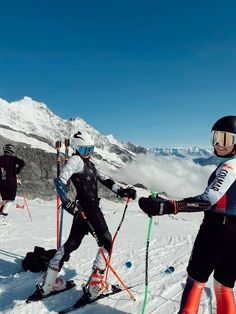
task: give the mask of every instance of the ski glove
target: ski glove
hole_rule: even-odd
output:
[[[183,200],[178,201],[170,200],[166,200],[159,197],[155,198],[154,199],[151,195],[147,198],[143,197],[139,199],[139,205],[140,207],[144,212],[150,216],[160,215],[171,214],[176,214],[179,212],[195,212],[204,211],[209,209],[211,205],[208,201],[200,200],[196,198],[187,198]]]
[[[74,201],[72,201],[69,199],[68,199],[62,202],[62,208],[64,209],[69,213],[74,216],[78,213],[79,209],[78,202],[78,200]]]
[[[120,188],[117,192],[117,196],[123,197],[127,197],[132,199],[135,200],[136,198],[136,190],[130,187],[126,188],[125,189],[120,187]]]
[[[176,206],[176,202],[174,201],[167,200],[157,197],[158,198],[147,197],[149,198],[143,197],[142,196],[139,200],[139,206],[144,212],[150,216],[162,215],[169,214],[177,214],[178,211]]]

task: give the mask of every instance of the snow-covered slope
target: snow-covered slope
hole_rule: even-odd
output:
[[[22,258],[29,251],[33,251],[34,246],[41,246],[47,249],[55,248],[56,240],[55,207],[54,202],[44,202],[39,200],[29,201],[29,205],[34,222],[30,222],[26,210],[13,208],[10,212],[7,225],[1,226],[0,239],[1,244],[0,253],[0,312],[4,314],[41,314],[54,313],[74,303],[82,293],[81,284],[87,281],[91,271],[92,263],[97,249],[95,240],[90,235],[85,237],[80,248],[76,252],[72,253],[69,262],[65,263],[61,275],[65,280],[73,279],[77,284],[76,288],[36,303],[25,304],[25,299],[35,290],[35,283],[40,277],[41,273],[19,272]],[[163,216],[155,220],[152,227],[151,240],[149,248],[149,292],[145,314],[173,314],[178,312],[182,292],[186,277],[186,268],[196,234],[202,217],[202,213],[195,214],[181,214],[174,216]],[[148,219],[138,208],[137,201],[132,201],[129,205],[126,216],[115,243],[112,260],[112,265],[127,285],[137,285],[131,290],[138,301],[133,302],[125,292],[116,295],[84,308],[80,312],[86,314],[94,313],[99,314],[138,314],[142,312],[142,306],[144,298],[145,264],[145,255]],[[102,199],[102,207],[111,232],[114,234],[122,215],[124,204],[116,203]],[[209,279],[202,297],[199,314],[209,314],[216,313],[214,298],[212,294],[212,278]],[[63,235],[65,241],[70,229],[71,221],[71,216],[65,212]],[[175,266],[175,271],[171,274],[165,274],[164,270],[169,266]],[[109,279],[111,283],[117,283],[116,279],[111,273]],[[125,262],[131,261],[132,267],[127,269]],[[143,194],[139,190],[139,196]]]

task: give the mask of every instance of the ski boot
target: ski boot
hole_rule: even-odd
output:
[[[109,291],[110,287],[109,283],[106,280],[105,282],[104,273],[105,271],[97,267],[98,268],[94,268],[92,273],[87,283],[83,288],[84,293],[88,296],[90,300],[92,300],[96,299],[99,295]]]
[[[47,271],[42,278],[42,282],[37,282],[36,285],[36,291],[27,299],[27,303],[31,302],[32,301],[37,301],[42,299],[46,297],[47,296],[55,294],[67,288],[67,284],[62,278],[58,277],[57,278],[58,272],[50,268],[49,267]]]

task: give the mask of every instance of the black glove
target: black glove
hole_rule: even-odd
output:
[[[146,198],[147,197],[141,197],[139,200],[139,205],[142,210],[147,214],[150,216],[162,215],[169,214],[177,214],[176,203],[175,201],[166,200],[159,197],[155,198],[150,197]]]
[[[136,190],[130,187],[126,188],[125,189],[120,187],[120,188],[117,192],[117,196],[123,197],[127,197],[132,199],[135,200],[136,198]]]
[[[78,213],[79,209],[78,202],[78,200],[74,201],[72,201],[69,199],[65,200],[67,201],[62,202],[62,208],[66,210],[69,213],[74,216]]]

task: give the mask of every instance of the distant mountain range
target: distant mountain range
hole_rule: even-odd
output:
[[[182,158],[187,158],[185,157],[192,158],[208,158],[212,156],[212,150],[210,149],[206,149],[198,147],[199,146],[196,146],[192,147],[187,147],[167,148],[152,148],[151,151],[153,151],[156,155],[163,156],[174,156]]]
[[[0,98],[1,115],[0,116],[0,145],[11,142],[16,144],[18,155],[25,159],[28,165],[25,169],[23,174],[26,184],[26,188],[30,195],[34,197],[40,194],[49,195],[54,193],[53,189],[52,178],[55,177],[55,140],[61,140],[64,144],[64,139],[69,138],[78,130],[87,132],[94,137],[96,145],[95,158],[99,160],[101,167],[113,171],[123,167],[126,163],[134,160],[138,154],[153,154],[153,156],[174,156],[180,158],[191,158],[203,165],[213,162],[211,150],[197,147],[161,148],[153,148],[149,149],[129,143],[122,142],[115,139],[113,135],[104,135],[92,127],[79,117],[75,117],[69,120],[63,119],[56,115],[43,103],[35,101],[29,97],[24,97],[23,99],[10,103],[5,100]],[[65,150],[62,145],[62,152]]]

